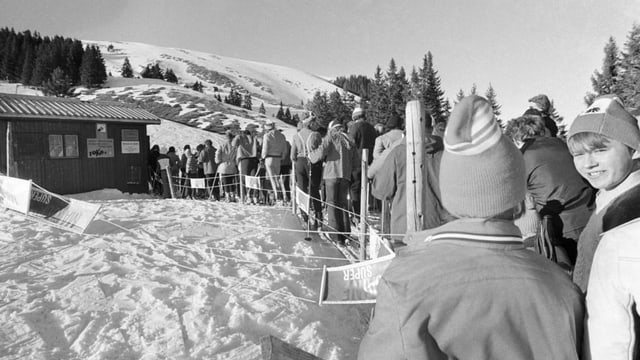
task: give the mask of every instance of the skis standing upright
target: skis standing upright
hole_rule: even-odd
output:
[[[407,103],[405,116],[406,142],[406,179],[407,233],[422,230],[424,219],[424,205],[423,188],[426,168],[424,162],[424,141],[427,124],[429,118],[424,111],[423,106],[419,100],[412,100]]]

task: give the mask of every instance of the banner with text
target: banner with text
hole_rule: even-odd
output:
[[[60,228],[77,233],[83,233],[100,209],[100,205],[85,202],[73,199],[69,199],[47,191],[34,184],[31,190],[30,206],[27,215],[35,219]]]
[[[7,208],[26,214],[29,210],[31,189],[32,185],[32,181],[0,175],[0,205]]]
[[[377,286],[385,270],[395,256],[393,253],[389,255],[375,259],[338,267],[328,268],[323,268],[323,275],[320,292],[319,304],[344,304],[375,303],[377,294]]]

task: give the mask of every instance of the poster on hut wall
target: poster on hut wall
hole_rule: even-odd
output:
[[[88,158],[110,158],[114,157],[114,143],[113,139],[97,139],[87,138],[87,144]]]
[[[29,180],[20,179],[6,176],[0,176],[0,206],[25,214],[27,214],[29,210],[32,182]]]
[[[62,197],[62,196],[49,192],[35,185],[31,189],[31,193],[29,207],[28,216],[60,228],[77,233],[83,233],[96,215],[100,208],[100,205]]]
[[[140,143],[137,141],[121,141],[121,150],[122,154],[139,154],[140,152]]]

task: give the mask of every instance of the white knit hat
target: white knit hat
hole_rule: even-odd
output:
[[[524,200],[526,191],[526,176],[523,157],[514,144],[503,135],[495,119],[491,106],[487,100],[481,97],[473,95],[461,100],[452,111],[444,136],[445,151],[442,158],[439,177],[443,205],[451,213],[459,217],[474,218],[488,218],[513,208]]]
[[[355,120],[361,117],[364,117],[364,112],[362,108],[361,107],[356,107],[352,113],[352,119]]]

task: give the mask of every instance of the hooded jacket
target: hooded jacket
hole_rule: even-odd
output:
[[[407,228],[406,213],[406,140],[402,139],[391,151],[385,159],[380,169],[373,178],[372,195],[381,200],[387,199],[392,201],[390,230],[394,239],[399,240],[403,238]],[[424,180],[424,202],[426,209],[424,216],[424,229],[438,227],[454,218],[445,210],[441,203],[439,181],[439,167],[444,147],[442,138],[437,136],[429,135],[425,138],[425,152],[426,176]]]

